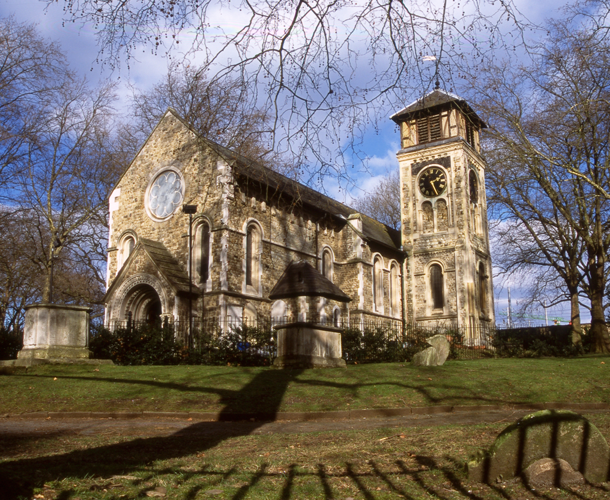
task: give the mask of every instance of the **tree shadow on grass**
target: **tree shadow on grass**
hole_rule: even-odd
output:
[[[314,498],[335,499],[358,495],[370,500],[389,494],[407,499],[434,498],[441,500],[454,500],[456,492],[461,498],[521,500],[524,496],[550,500],[554,497],[527,489],[526,485],[510,493],[495,485],[472,485],[467,481],[461,464],[447,457],[440,461],[438,457],[416,456],[410,465],[398,459],[393,466],[372,460],[344,463],[339,467],[319,463],[305,467],[293,462],[283,471],[274,470],[267,462],[260,463],[254,471],[234,466],[224,468],[211,465],[190,467],[185,464],[168,466],[156,469],[150,466],[155,461],[198,454],[227,438],[226,434],[200,439],[185,432],[162,438],[136,439],[132,441],[45,457],[0,463],[0,499],[33,498],[36,488],[42,488],[44,484],[65,477],[76,480],[96,478],[90,490],[114,498],[143,498],[152,491],[159,478],[181,476],[185,485],[178,493],[180,498],[191,500],[220,491],[219,498],[241,500],[251,495],[263,494],[261,482],[275,482],[274,497],[283,500],[295,498]],[[131,476],[132,493],[125,495],[124,490],[114,489],[117,476],[138,473],[139,477]],[[55,491],[52,498],[66,500],[77,497],[73,485],[68,484],[60,491]],[[588,491],[601,498],[608,494],[608,489],[591,487]],[[566,497],[577,499],[592,498],[584,493]],[[230,480],[239,478],[243,484],[229,485]],[[349,482],[347,495],[341,484]],[[257,428],[253,423],[246,428]],[[209,425],[202,423],[194,426]]]
[[[219,416],[225,420],[234,420],[244,413],[258,413],[257,418],[270,419],[279,411],[279,405],[290,384],[299,384],[322,390],[331,389],[340,389],[345,391],[353,398],[357,398],[359,390],[372,387],[384,387],[392,386],[405,391],[412,391],[422,396],[425,405],[436,405],[483,404],[487,405],[500,404],[530,404],[533,399],[527,396],[510,400],[500,397],[488,397],[479,392],[461,385],[445,384],[435,381],[414,383],[377,381],[368,383],[361,382],[351,383],[336,382],[324,380],[298,379],[305,370],[264,370],[258,374],[240,390],[222,389],[216,387],[200,385],[195,386],[184,384],[154,380],[120,379],[104,377],[86,377],[74,375],[61,375],[61,380],[77,380],[138,385],[153,387],[160,389],[177,391],[186,394],[213,394],[219,396],[223,408]],[[54,375],[19,375],[52,379]],[[437,396],[439,392],[446,392],[449,396]],[[260,384],[258,380],[266,380]]]
[[[265,370],[258,373],[239,390],[191,387],[157,381],[124,381],[128,383],[150,384],[167,389],[218,394],[224,406],[219,416],[220,422],[206,422],[196,423],[170,436],[143,438],[54,455],[0,462],[0,499],[32,498],[37,488],[42,488],[46,483],[67,477],[77,480],[93,477],[109,478],[141,472],[151,474],[149,466],[154,462],[196,455],[213,448],[228,439],[251,434],[264,423],[260,420],[230,425],[223,421],[236,420],[244,411],[244,401],[253,399],[253,395],[265,395],[264,414],[271,419],[278,412],[286,390],[291,383],[307,384],[322,390],[335,387],[342,387],[355,392],[365,384],[346,384],[323,381],[297,380],[304,370]],[[295,463],[289,467],[289,473],[282,478],[283,484],[278,491],[279,497],[286,500],[293,497],[295,481],[299,478],[313,477],[324,498],[335,498],[330,482],[337,477],[348,478],[359,492],[366,498],[375,498],[374,490],[367,483],[373,479],[395,494],[416,498],[397,482],[402,472],[388,474],[372,463],[372,470],[365,473],[356,471],[354,464],[347,463],[343,473],[329,473],[324,464],[318,464],[316,472],[302,472]],[[249,473],[249,481],[240,487],[231,497],[235,500],[243,498],[263,479],[271,477],[277,479],[277,474],[267,471],[268,465],[262,464],[255,473]],[[474,497],[461,486],[461,480],[451,470],[438,464],[432,458],[418,457],[420,467],[440,469],[461,494]],[[197,476],[213,476],[218,483],[241,472],[233,468],[226,471],[200,469],[194,471],[186,470],[179,472],[187,478]],[[420,473],[409,472],[413,477],[413,486],[440,499],[446,498],[424,481]],[[192,485],[185,498],[196,498],[206,486]],[[65,500],[74,496],[70,489],[65,489],[55,497]],[[142,485],[137,495],[144,496],[150,486]],[[407,384],[394,384],[405,388],[418,389]],[[255,401],[251,401],[252,408],[261,409]]]
[[[142,439],[44,457],[11,461],[0,463],[0,497],[4,500],[22,497],[31,498],[35,488],[41,488],[46,482],[56,479],[60,471],[63,476],[82,478],[94,475],[119,475],[139,470],[148,463],[157,460],[164,460],[186,456],[212,448],[228,438],[249,434],[262,425],[262,420],[233,427],[216,423],[197,423],[169,437],[157,437]],[[242,400],[249,397],[253,393],[265,393],[265,388],[272,386],[276,389],[269,392],[265,402],[266,413],[271,417],[278,412],[284,394],[290,382],[303,371],[298,369],[281,371],[273,370],[261,371],[247,384],[237,391],[219,390],[209,390],[220,394],[224,407],[219,416],[219,420],[234,420],[237,414],[243,411]],[[28,475],[24,471],[30,471],[29,478],[25,479]],[[22,478],[16,481],[15,477]]]

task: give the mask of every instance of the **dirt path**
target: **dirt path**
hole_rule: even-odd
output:
[[[198,422],[182,418],[148,418],[126,419],[104,418],[73,419],[67,418],[31,419],[16,417],[0,419],[0,436],[91,435],[154,437],[162,437],[174,435],[188,435],[247,434],[302,433],[380,428],[411,427],[424,427],[452,425],[474,425],[484,423],[510,423],[532,412],[531,410],[506,410],[500,411],[447,413],[427,415],[415,415],[385,418],[368,418],[344,420],[296,421],[254,422]],[[586,413],[610,413],[608,410],[597,410]]]

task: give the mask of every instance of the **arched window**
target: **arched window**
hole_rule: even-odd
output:
[[[339,308],[336,305],[333,311],[333,326],[337,328],[341,328],[341,312]]]
[[[245,268],[246,274],[246,286],[255,289],[250,292],[259,293],[260,275],[260,264],[261,242],[261,232],[259,227],[255,224],[251,224],[247,227],[246,236]]]
[[[400,311],[401,285],[400,281],[398,265],[394,263],[390,269],[390,296],[391,312],[393,316],[398,316]]]
[[[488,278],[485,267],[485,264],[482,262],[479,264],[478,275],[479,296],[480,310],[483,315],[488,315]]]
[[[206,220],[196,226],[193,248],[194,255],[193,257],[195,279],[200,283],[204,283],[208,280],[209,274],[210,227]]]
[[[432,233],[434,230],[434,215],[433,211],[432,202],[427,201],[422,204],[422,232],[427,233]]]
[[[383,284],[383,263],[381,257],[376,257],[374,261],[373,270],[373,294],[374,310],[379,312],[383,312],[383,293],[384,289]]]
[[[437,264],[432,264],[430,267],[430,285],[432,304],[433,309],[442,309],[444,306],[444,290],[443,275],[441,266]]]
[[[273,303],[271,310],[271,320],[272,326],[275,325],[282,324],[287,322],[287,304],[282,300],[278,300]]]
[[[333,281],[333,263],[332,254],[329,249],[324,249],[322,256],[322,275],[331,281]]]
[[[124,238],[120,244],[118,260],[118,268],[117,270],[121,269],[124,264],[132,252],[135,246],[135,241],[134,237],[129,235]]]

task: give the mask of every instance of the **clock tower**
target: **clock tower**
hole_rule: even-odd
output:
[[[485,164],[480,152],[480,130],[487,126],[463,99],[438,88],[391,117],[400,126],[401,148],[397,155],[400,171],[401,193],[401,233],[403,248],[407,256],[407,271],[404,276],[407,294],[407,318],[409,323],[423,327],[459,327],[470,342],[475,344],[495,322],[485,191]]]

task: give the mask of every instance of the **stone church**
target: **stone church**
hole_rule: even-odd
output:
[[[194,328],[209,320],[222,324],[261,321],[318,321],[338,326],[379,324],[459,327],[475,341],[481,329],[494,324],[494,315],[485,190],[485,163],[481,156],[479,134],[485,124],[462,98],[438,89],[390,117],[400,126],[401,148],[397,153],[401,186],[401,230],[397,230],[198,135],[171,109],[167,111],[117,184],[109,200],[110,219],[107,273],[106,322],[108,326],[129,320],[139,322],[165,321],[184,326],[190,319]],[[308,263],[313,268],[309,288],[323,287],[331,292],[274,300],[270,296],[280,279],[285,287],[287,269],[291,263]],[[291,282],[304,281],[299,272]]]

